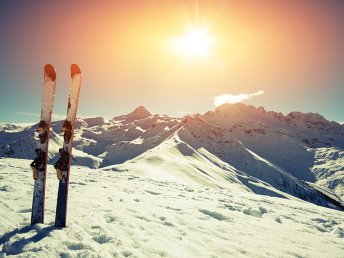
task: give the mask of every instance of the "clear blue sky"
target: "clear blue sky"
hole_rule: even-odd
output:
[[[203,113],[214,108],[214,97],[225,94],[250,94],[260,91],[265,92],[243,102],[286,114],[292,111],[318,112],[330,120],[344,121],[344,1],[328,0],[273,1],[269,0],[257,1],[135,1],[37,1],[1,0],[0,5],[0,122],[35,122],[39,121],[43,68],[44,64],[51,63],[56,67],[58,80],[54,109],[55,119],[62,119],[66,111],[69,77],[69,67],[71,63],[79,63],[83,73],[83,82],[78,115],[111,117],[129,112],[139,105],[144,105],[153,112],[178,116],[187,113]],[[190,25],[206,29],[216,43],[207,59],[189,59],[166,48],[170,39],[182,36]]]

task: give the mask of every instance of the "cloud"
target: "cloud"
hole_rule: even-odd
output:
[[[262,90],[259,91],[254,93],[248,94],[244,93],[238,94],[240,95],[225,94],[218,96],[214,97],[214,105],[217,107],[223,104],[228,103],[236,103],[241,102],[245,100],[247,100],[255,96],[256,96],[264,94],[264,91]]]

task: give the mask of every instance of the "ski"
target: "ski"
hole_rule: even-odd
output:
[[[34,185],[33,197],[32,206],[31,225],[38,223],[44,223],[44,215],[45,195],[46,177],[46,173],[48,154],[48,149],[50,130],[52,112],[55,92],[56,82],[56,74],[55,70],[53,66],[49,64],[44,66],[44,76],[43,91],[40,121],[36,130],[38,134],[38,142],[36,150],[35,148],[36,157],[30,165],[33,171]]]
[[[55,227],[66,227],[67,208],[68,196],[68,189],[70,174],[70,163],[72,155],[72,150],[74,131],[75,126],[76,122],[76,116],[78,104],[79,95],[81,83],[81,72],[79,66],[75,64],[71,64],[71,77],[70,84],[68,105],[67,110],[67,115],[66,119],[63,124],[62,129],[64,141],[63,146],[59,151],[60,156],[58,161],[56,162],[54,166],[56,170],[58,179],[59,179],[59,184],[57,202],[55,221]]]

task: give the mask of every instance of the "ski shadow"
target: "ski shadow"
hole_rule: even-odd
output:
[[[10,232],[6,233],[1,237],[0,238],[0,245],[4,245],[1,251],[2,252],[7,255],[14,255],[22,253],[25,246],[31,243],[31,242],[36,243],[40,241],[46,237],[53,231],[59,229],[52,225],[41,229],[36,227],[37,226],[26,226],[24,227],[19,229],[17,228]],[[25,234],[30,232],[31,231],[37,231],[35,232],[37,233],[30,237],[26,238],[24,236],[17,240],[12,243],[8,241],[14,236],[18,234]]]
[[[28,233],[31,229],[32,231],[32,226],[26,226],[22,228],[21,229],[17,228],[11,231],[6,233],[2,236],[0,238],[0,245],[4,244],[6,242],[15,235],[17,234],[21,234]]]

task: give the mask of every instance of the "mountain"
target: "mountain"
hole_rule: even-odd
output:
[[[114,116],[113,121],[120,121],[124,123],[128,123],[132,122],[136,120],[139,120],[147,118],[153,115],[150,111],[149,111],[143,106],[139,106],[139,107],[135,109],[135,110],[128,114],[123,116],[115,117]]]
[[[75,136],[73,153],[77,164],[108,171],[129,172],[153,179],[162,179],[172,182],[231,190],[240,188],[240,191],[291,199],[297,198],[323,206],[339,209],[343,208],[344,186],[344,127],[337,123],[328,121],[319,114],[294,112],[287,115],[242,104],[225,104],[202,115],[198,114],[186,116],[180,119],[151,113],[142,105],[130,113],[107,120],[101,117],[78,119]],[[34,130],[37,126],[20,127],[13,125],[3,125],[0,129],[0,156],[5,157],[32,159],[36,143]],[[52,134],[49,153],[53,163],[57,158],[58,148],[63,144],[60,133],[62,121],[52,123]]]
[[[281,113],[277,113],[272,111],[267,112],[263,107],[256,108],[242,104],[236,104],[232,105],[226,104],[216,109],[214,112],[207,112],[204,116],[205,120],[226,129],[230,130],[233,136],[240,141],[248,148],[287,171],[297,178],[324,187],[333,191],[343,198],[343,190],[342,177],[333,176],[333,174],[340,175],[344,169],[343,157],[344,139],[344,127],[335,122],[330,122],[320,115],[312,113],[307,113],[293,112],[285,116]],[[332,153],[334,150],[338,155],[332,155],[328,154],[324,159],[320,157],[326,153]],[[319,174],[319,167],[322,163],[321,172]],[[328,165],[335,163],[335,168]]]

